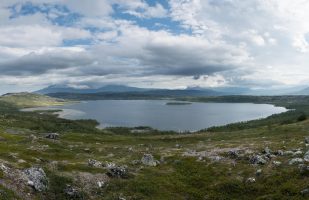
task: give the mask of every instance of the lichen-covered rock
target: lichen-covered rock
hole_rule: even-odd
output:
[[[307,151],[304,156],[304,160],[307,162],[309,162],[309,151]]]
[[[75,200],[80,199],[78,200],[84,199],[82,194],[79,191],[79,190],[70,185],[67,185],[65,189],[64,188],[64,192],[69,199],[77,199]]]
[[[253,177],[251,177],[247,179],[246,182],[249,183],[255,183],[256,181],[257,180]]]
[[[282,164],[280,161],[273,161],[273,163],[272,161],[273,165],[278,167],[279,166]]]
[[[59,134],[57,133],[47,133],[45,137],[45,138],[50,139],[57,140],[59,138]]]
[[[108,168],[108,170],[107,175],[114,178],[127,178],[128,176],[128,171],[126,166],[115,166]]]
[[[228,151],[228,155],[230,158],[234,158],[235,159],[239,157],[239,154],[237,150],[230,150]]]
[[[283,156],[284,154],[285,153],[281,150],[278,150],[275,154],[279,156]]]
[[[149,166],[157,166],[159,163],[159,161],[155,160],[153,156],[154,155],[148,154],[144,154],[141,160],[142,164]]]
[[[28,185],[32,187],[37,191],[41,192],[46,190],[48,187],[48,180],[46,175],[43,169],[39,167],[30,167],[32,168],[25,169],[23,172]]]
[[[309,136],[305,137],[305,143],[308,144],[309,144]]]
[[[89,159],[88,162],[88,166],[93,167],[101,167],[102,165],[102,163],[101,162],[94,159]]]
[[[271,154],[271,151],[269,147],[266,147],[263,151],[264,154],[269,155]]]
[[[263,156],[257,155],[255,155],[250,158],[250,163],[253,164],[258,164],[263,165],[267,163],[267,161],[264,157],[263,159]]]
[[[304,162],[302,158],[294,158],[289,161],[289,165],[300,164]]]

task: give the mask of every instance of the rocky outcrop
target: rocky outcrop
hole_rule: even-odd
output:
[[[128,176],[128,171],[126,166],[112,166],[109,168],[108,169],[107,175],[110,177],[115,178],[127,178]]]
[[[93,167],[101,167],[102,165],[102,163],[101,162],[94,159],[89,159],[88,162],[88,166]]]
[[[56,140],[59,139],[59,134],[57,133],[47,133],[45,137],[45,138],[50,139]]]
[[[309,162],[309,151],[307,151],[304,156],[304,160],[307,162]]]
[[[289,165],[300,164],[302,164],[304,162],[302,158],[294,158],[289,161]]]
[[[251,164],[258,164],[263,165],[267,163],[267,159],[262,156],[258,155],[255,155],[251,157],[249,161],[250,161]]]
[[[25,169],[23,172],[28,185],[32,187],[37,191],[41,192],[46,190],[48,187],[48,180],[46,175],[43,169],[39,167],[30,167],[32,168]]]
[[[141,160],[142,164],[149,166],[157,166],[159,163],[159,161],[155,160],[153,156],[154,155],[148,154],[144,154]]]

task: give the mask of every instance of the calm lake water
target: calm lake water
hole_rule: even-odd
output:
[[[167,103],[171,101],[163,100],[102,100],[98,101],[90,101],[69,105],[53,107],[49,107],[48,109],[63,109],[60,113],[60,117],[68,119],[95,119],[99,122],[101,127],[118,126],[126,127],[149,126],[161,130],[188,131],[194,131],[214,126],[223,125],[231,123],[256,119],[263,118],[278,113],[285,112],[287,109],[280,107],[276,107],[272,105],[264,104],[240,103],[195,103],[183,105],[167,105]]]

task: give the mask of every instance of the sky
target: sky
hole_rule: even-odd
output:
[[[244,87],[254,89],[286,88],[309,85],[309,6],[309,1],[304,0],[163,0],[30,0],[0,0],[0,93],[26,91],[33,91],[51,85],[59,84],[77,88],[99,87],[108,84],[119,84],[151,88],[176,88],[199,87],[211,88],[220,87]]]

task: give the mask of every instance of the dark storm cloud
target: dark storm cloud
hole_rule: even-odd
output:
[[[0,62],[0,69],[2,75],[16,75],[14,76],[23,75],[34,75],[43,74],[49,71],[54,70],[67,69],[65,68],[78,67],[85,66],[90,64],[93,62],[92,58],[88,54],[80,52],[64,51],[60,50],[60,51],[41,53],[40,54],[36,53],[31,53],[16,59],[7,61]]]

